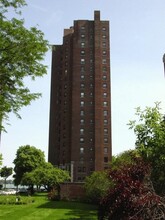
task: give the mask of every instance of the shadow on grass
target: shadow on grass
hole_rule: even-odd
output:
[[[96,220],[97,212],[97,206],[92,205],[90,204],[74,202],[56,201],[52,201],[48,202],[37,207],[40,208],[46,208],[51,209],[60,210],[64,213],[65,219],[72,220],[90,220],[94,219]],[[57,220],[63,220],[63,218],[59,219]]]

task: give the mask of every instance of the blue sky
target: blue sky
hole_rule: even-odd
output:
[[[110,20],[111,70],[112,116],[112,134],[113,154],[115,155],[125,150],[134,148],[135,138],[133,131],[129,130],[127,124],[130,120],[135,118],[135,108],[139,106],[143,108],[146,106],[154,106],[154,102],[161,101],[162,113],[165,112],[165,80],[163,70],[162,56],[165,52],[165,0],[101,0],[42,0],[27,0],[28,6],[23,9],[23,16],[27,27],[36,26],[43,31],[47,40],[52,44],[62,44],[63,29],[72,26],[74,20],[82,19],[93,20],[94,14],[94,10],[101,10],[101,20]],[[44,151],[47,161],[48,143],[49,119],[50,87],[51,59],[51,50],[46,54],[44,62],[48,67],[48,74],[42,78],[37,79],[35,82],[26,82],[32,91],[42,92],[42,98],[34,102],[29,106],[20,111],[22,119],[21,121],[11,114],[9,123],[12,125],[6,127],[8,132],[2,134],[1,152],[3,155],[3,165],[11,166],[18,148],[27,144],[34,146]]]

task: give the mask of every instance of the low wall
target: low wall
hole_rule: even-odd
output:
[[[85,196],[85,194],[84,183],[62,183],[64,184],[60,184],[60,193],[61,199],[73,200],[77,200],[81,199],[80,200],[84,198]]]

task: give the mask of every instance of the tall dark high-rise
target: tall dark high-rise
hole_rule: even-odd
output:
[[[51,90],[50,118],[49,143],[48,161],[59,167],[70,171],[71,175],[72,181],[83,181],[85,177],[95,171],[103,170],[108,168],[108,164],[111,159],[111,100],[110,77],[110,57],[109,34],[109,21],[100,20],[100,11],[94,11],[94,20],[78,20],[74,21],[74,26],[64,30],[63,45],[54,45],[52,52],[52,67]]]

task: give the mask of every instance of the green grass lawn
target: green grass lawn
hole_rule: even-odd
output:
[[[35,202],[30,204],[22,205],[0,205],[0,219],[3,220],[56,220],[62,220],[66,219],[71,220],[96,220],[97,218],[97,207],[93,205],[82,203],[77,202],[55,201],[50,201],[48,200],[46,195],[42,194],[39,194],[35,196],[34,197]]]

